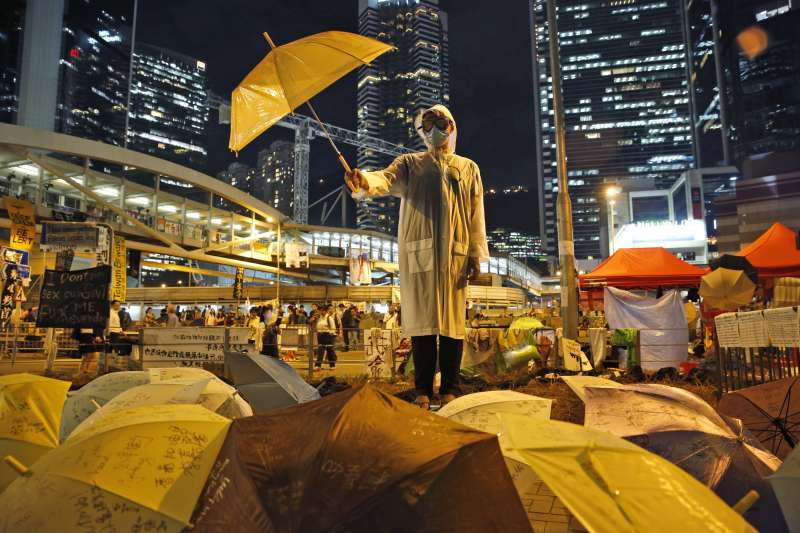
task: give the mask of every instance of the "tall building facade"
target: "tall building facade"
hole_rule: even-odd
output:
[[[800,6],[790,0],[733,0],[729,2],[714,1],[718,6],[716,13],[721,36],[719,41],[720,51],[722,97],[727,117],[727,141],[729,145],[730,163],[740,167],[747,178],[746,168],[750,160],[758,160],[771,153],[800,151],[800,47],[798,32],[800,26]],[[739,37],[764,47],[752,57],[748,57],[740,47]]]
[[[24,0],[8,0],[6,7],[0,11],[0,122],[12,123],[16,121],[18,106],[19,62],[22,28],[24,22],[25,4]]]
[[[438,103],[448,104],[449,98],[448,27],[446,12],[441,11],[437,0],[359,0],[359,33],[393,45],[397,49],[387,53],[359,71],[357,94],[357,121],[359,133],[366,134],[415,149],[424,149],[423,144],[414,127],[414,117],[423,110]],[[391,234],[396,233],[399,203],[396,198],[387,197],[361,201],[358,206],[357,221],[358,228],[380,231]],[[358,155],[358,167],[366,170],[380,168],[388,164],[392,158],[368,149],[360,149]]]
[[[295,154],[293,142],[279,140],[272,142],[268,149],[262,150],[258,152],[257,174],[261,195],[256,196],[261,199],[287,216],[294,217],[294,160]]]
[[[206,64],[202,61],[173,51],[143,43],[136,43],[134,52],[129,119],[127,134],[127,146],[131,149],[150,154],[207,173],[207,141],[206,134],[208,120]]]
[[[685,0],[683,11],[685,18],[687,64],[689,71],[690,100],[692,111],[692,124],[695,141],[695,160],[697,168],[723,166],[727,158],[727,144],[724,136],[723,122],[727,117],[722,115],[718,78],[722,71],[719,61],[719,30],[716,22],[718,5],[711,0]]]
[[[131,61],[133,1],[116,3],[112,6],[100,0],[82,0],[65,3],[62,45],[62,54],[60,62],[56,129],[64,133],[124,147]]]
[[[567,171],[573,208],[574,242],[576,258],[601,256],[602,206],[605,188],[623,181],[645,180],[656,188],[669,188],[694,162],[683,17],[679,0],[630,0],[607,2],[583,0],[563,0],[558,3],[558,23],[566,133]],[[556,207],[557,185],[554,129],[545,0],[530,0],[530,17],[534,82],[535,117],[538,123],[536,143],[542,150],[539,172],[541,215],[540,229],[544,245],[550,254],[556,255]]]
[[[541,238],[533,235],[507,228],[496,228],[487,232],[487,241],[491,250],[523,260],[538,260],[543,259],[545,255],[543,252]]]

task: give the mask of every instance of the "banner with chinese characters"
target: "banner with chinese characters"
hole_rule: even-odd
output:
[[[243,291],[244,272],[244,268],[237,266],[233,288],[233,298],[238,300],[241,299]]]
[[[6,197],[4,203],[11,221],[10,238],[10,247],[21,250],[30,250],[33,246],[36,234],[35,218],[33,205],[27,201]]]
[[[126,242],[123,236],[115,235],[113,241],[112,268],[112,300],[117,300],[120,302],[125,302],[126,298],[127,270],[127,257]]]

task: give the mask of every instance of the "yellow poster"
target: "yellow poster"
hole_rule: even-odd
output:
[[[5,199],[5,205],[11,221],[10,238],[10,247],[22,250],[28,250],[32,249],[36,235],[35,216],[32,204],[24,200],[7,197]]]
[[[112,276],[112,300],[117,300],[121,302],[125,302],[126,298],[127,261],[126,244],[124,237],[115,234],[113,241]]]

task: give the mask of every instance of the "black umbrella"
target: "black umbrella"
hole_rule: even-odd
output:
[[[713,270],[720,268],[743,271],[752,282],[758,284],[758,273],[756,269],[745,257],[736,255],[725,254],[717,259],[710,261],[710,265]]]

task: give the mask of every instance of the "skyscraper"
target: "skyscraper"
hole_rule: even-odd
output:
[[[599,3],[582,0],[561,0],[559,4],[559,35],[565,117],[568,179],[572,198],[575,254],[577,258],[599,257],[601,253],[600,230],[605,187],[631,180],[644,181],[656,188],[668,188],[683,171],[693,166],[693,150],[683,26],[679,0],[624,0]],[[556,254],[556,198],[555,143],[549,63],[545,0],[530,0],[535,116],[538,124],[536,142],[542,151],[539,171],[542,243],[551,255]]]
[[[730,147],[730,163],[740,168],[747,177],[745,166],[749,160],[762,160],[766,154],[781,152],[800,152],[800,55],[800,39],[797,32],[800,27],[800,6],[792,6],[792,0],[734,0],[719,4],[716,14],[720,29],[719,54],[723,103],[728,117],[727,140]],[[740,35],[745,42],[764,45],[753,57],[748,57],[740,47]]]
[[[65,9],[59,80],[56,129],[61,132],[120,146],[125,145],[125,132],[130,70],[133,8],[134,1],[117,3],[112,6],[98,0],[83,0],[79,2],[68,2]],[[39,39],[38,35],[32,35],[32,39]]]
[[[20,51],[22,27],[24,21],[25,3],[21,0],[10,0],[7,5],[0,13],[0,122],[14,123],[16,119],[18,104],[18,89],[19,77],[18,58]]]
[[[255,196],[257,184],[256,173],[255,169],[249,166],[239,162],[232,162],[225,170],[221,171],[216,175],[218,179],[242,191]]]
[[[279,140],[272,142],[268,149],[261,150],[258,154],[257,173],[261,195],[256,196],[288,216],[294,216],[294,143],[286,141]]]
[[[358,132],[416,149],[424,148],[414,127],[414,117],[423,110],[435,104],[449,102],[448,29],[447,14],[439,8],[438,0],[359,0],[359,33],[393,45],[398,49],[384,55],[359,71],[357,102]],[[391,234],[396,233],[399,202],[394,198],[388,197],[362,201],[358,205],[357,224],[359,228],[375,230]],[[368,149],[360,149],[358,155],[358,167],[366,170],[381,168],[390,162],[391,158]]]
[[[693,127],[695,139],[695,158],[697,168],[724,165],[726,148],[724,141],[722,122],[726,118],[722,115],[719,90],[718,75],[721,71],[718,59],[718,31],[715,27],[716,7],[711,0],[685,0],[683,11],[685,16],[687,63],[689,71],[690,102],[692,107]]]
[[[138,42],[135,46],[128,131],[127,135],[129,148],[175,162],[203,172],[207,171],[207,161],[206,132],[208,121],[206,66],[203,61],[173,51]]]

